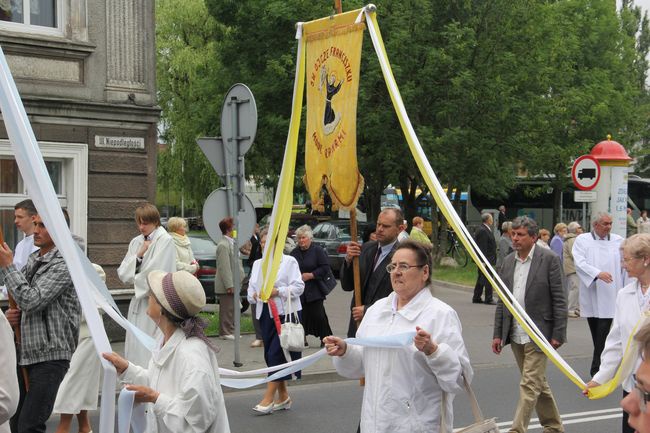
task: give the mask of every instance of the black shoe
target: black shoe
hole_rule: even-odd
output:
[[[484,304],[491,305],[496,305],[496,302],[492,299],[488,300],[487,299],[484,303]]]
[[[480,299],[472,299],[472,303],[479,304],[483,303],[482,299],[478,298]]]

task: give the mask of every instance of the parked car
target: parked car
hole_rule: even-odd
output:
[[[322,246],[326,250],[330,266],[333,272],[337,274],[340,270],[347,253],[347,247],[351,239],[350,230],[350,220],[330,220],[332,221],[323,222],[317,225],[313,230],[313,242],[318,245]],[[358,242],[361,243],[361,235],[368,223],[363,222],[357,222],[357,228]]]
[[[295,230],[299,227],[306,224],[313,228],[321,222],[327,221],[331,218],[327,216],[317,215],[313,215],[306,213],[292,213],[290,219],[289,224],[288,231],[287,235],[293,239],[295,239]],[[260,219],[259,224],[261,228],[269,224],[271,215],[269,214]]]
[[[202,285],[206,295],[206,302],[215,304],[219,302],[215,294],[214,281],[217,270],[216,265],[216,244],[209,237],[205,236],[190,235],[189,238],[195,258],[198,262],[199,266],[196,276]],[[242,285],[241,296],[242,312],[247,311],[249,304],[247,298],[247,293],[246,286]],[[242,274],[242,279],[245,277]]]

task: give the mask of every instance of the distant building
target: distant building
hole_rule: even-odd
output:
[[[90,259],[105,268],[109,288],[122,288],[115,271],[124,255],[129,240],[137,233],[133,218],[135,204],[146,199],[154,202],[157,146],[156,138],[160,109],[156,106],[154,0],[76,0],[20,1],[0,0],[0,41],[42,151],[60,201],[70,212],[73,232],[87,239]],[[13,157],[4,126],[0,121],[0,222],[8,243],[12,247],[19,239],[13,225],[13,205],[28,197]]]

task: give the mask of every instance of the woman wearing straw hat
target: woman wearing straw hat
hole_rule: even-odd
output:
[[[194,276],[184,270],[171,273],[153,271],[146,277],[150,288],[148,300],[147,314],[163,334],[158,350],[154,351],[148,369],[144,369],[122,358],[115,353],[102,355],[115,366],[121,380],[134,385],[127,385],[127,389],[135,391],[135,402],[153,404],[147,411],[147,432],[186,432],[229,433],[230,430],[218,373],[219,369],[216,356],[216,349],[204,334],[205,323],[197,316],[206,301],[202,285]]]

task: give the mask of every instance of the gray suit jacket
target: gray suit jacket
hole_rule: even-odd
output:
[[[566,295],[563,287],[562,270],[559,257],[550,250],[536,247],[533,256],[526,284],[525,303],[525,310],[546,338],[548,340],[554,339],[562,343],[566,341],[567,311],[567,304]],[[494,338],[501,338],[503,345],[509,345],[513,318],[511,313],[504,306],[500,299],[495,310]],[[506,257],[499,274],[508,289],[512,292],[515,266],[515,251]]]
[[[222,236],[222,239],[218,242],[216,252],[216,268],[217,268],[215,276],[215,294],[220,295],[226,294],[228,288],[234,288],[234,281],[232,269],[232,263],[235,259],[235,250],[229,240]],[[241,261],[238,260],[240,268],[240,278],[243,278],[244,273]]]

